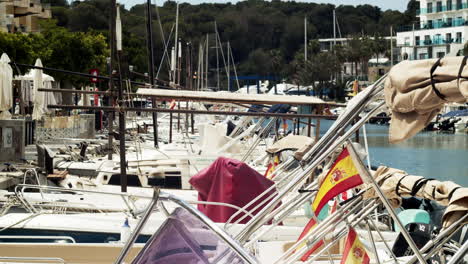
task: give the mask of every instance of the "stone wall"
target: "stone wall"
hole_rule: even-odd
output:
[[[91,139],[95,137],[95,114],[80,114],[80,115],[57,117],[46,117],[41,121],[36,124],[36,142],[41,142],[50,140],[56,138],[82,138]]]

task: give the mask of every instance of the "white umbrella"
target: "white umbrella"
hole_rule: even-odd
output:
[[[34,107],[32,116],[33,120],[37,120],[41,119],[44,114],[48,112],[47,106],[46,103],[46,92],[42,92],[37,90],[40,88],[44,88],[44,85],[42,73],[42,69],[34,69],[33,72],[33,99]],[[43,67],[42,63],[40,59],[37,59],[35,63],[36,68],[37,67]]]
[[[12,89],[13,73],[11,66],[9,64],[10,60],[7,54],[3,53],[0,59],[0,76],[1,80],[0,81],[0,119],[11,119],[11,114],[8,110],[13,107],[13,93]]]

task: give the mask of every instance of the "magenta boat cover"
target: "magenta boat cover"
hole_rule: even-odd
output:
[[[201,171],[190,179],[190,183],[199,193],[198,197],[200,201],[220,202],[232,204],[240,207],[244,206],[271,186],[274,183],[244,163],[234,159],[220,157],[207,168]],[[198,205],[198,209],[210,218],[213,222],[225,223],[237,210],[231,207],[212,205]],[[251,217],[246,217],[239,223],[246,223]],[[250,210],[256,206],[258,202],[248,208]],[[262,208],[258,208],[253,214],[257,213]],[[234,220],[244,215],[239,214]],[[276,191],[273,189],[270,194]]]

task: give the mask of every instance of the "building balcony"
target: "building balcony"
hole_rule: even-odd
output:
[[[415,40],[414,44],[409,42],[405,42],[401,44],[397,44],[398,47],[421,47],[434,46],[443,45],[456,44],[460,44],[464,43],[464,39],[462,38],[451,38],[433,37],[432,39],[416,40]]]
[[[454,11],[465,9],[467,9],[468,7],[468,2],[464,2],[466,3],[461,3],[460,5],[454,4],[451,6],[442,6],[436,7],[438,6],[434,6],[431,8],[423,8],[419,9],[416,11],[416,15],[421,15],[434,14],[443,12]]]
[[[413,25],[408,25],[397,28],[397,32],[406,32],[415,30],[416,31],[423,30],[438,29],[443,28],[456,27],[468,25],[468,21],[464,19],[454,19],[451,21],[446,20],[442,21],[436,21],[432,23],[419,23],[415,24],[413,29]]]

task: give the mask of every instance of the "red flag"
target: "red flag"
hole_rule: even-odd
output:
[[[356,231],[352,228],[350,228],[346,241],[342,259],[340,264],[369,264],[370,259],[362,243],[357,235]]]
[[[312,230],[317,224],[315,220],[315,218],[311,218],[300,235],[298,239],[298,241],[302,239],[305,236],[312,231]],[[307,260],[311,254],[312,254],[325,243],[323,241],[322,239],[321,241],[317,242],[313,247],[302,256],[300,260],[304,262],[307,261]],[[306,245],[306,243],[304,242],[297,248],[299,249]]]

